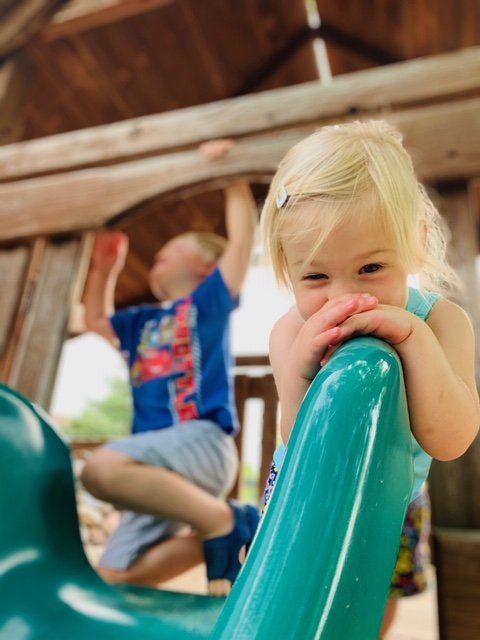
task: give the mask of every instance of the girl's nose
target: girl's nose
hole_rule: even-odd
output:
[[[357,286],[353,282],[349,281],[343,281],[341,282],[333,283],[329,286],[328,297],[330,299],[338,297],[344,295],[351,294],[362,293]]]

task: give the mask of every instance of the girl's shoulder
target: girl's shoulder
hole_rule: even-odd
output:
[[[303,325],[303,321],[295,305],[275,322],[270,334],[269,347],[269,352],[271,361],[276,358],[276,354],[285,354]]]
[[[465,310],[457,304],[443,297],[438,296],[437,300],[433,306],[426,320],[427,323],[436,334],[441,331],[443,333],[447,332],[454,334],[471,328],[471,322]]]
[[[298,332],[298,331],[304,323],[304,322],[296,306],[292,306],[289,310],[276,321],[272,329],[271,335],[280,333],[281,335],[285,332]]]

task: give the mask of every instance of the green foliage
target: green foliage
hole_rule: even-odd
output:
[[[241,500],[247,502],[255,504],[258,502],[257,493],[259,478],[259,472],[253,468],[249,463],[242,464],[241,482],[239,494]]]
[[[76,417],[63,427],[63,431],[72,439],[90,440],[114,438],[129,435],[130,431],[132,415],[132,405],[129,385],[124,380],[110,380],[111,391],[107,398],[99,401],[93,401],[89,403],[80,416]]]

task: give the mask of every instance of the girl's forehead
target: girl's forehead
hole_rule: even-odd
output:
[[[295,235],[286,236],[281,244],[289,262],[303,258],[303,261],[312,254],[312,258],[325,260],[336,259],[341,257],[354,259],[361,256],[381,251],[396,251],[396,245],[388,233],[377,223],[364,221],[357,225],[352,220],[335,227],[318,247],[316,246],[323,230],[308,230],[308,232]]]

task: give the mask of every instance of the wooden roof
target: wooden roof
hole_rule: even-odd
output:
[[[419,0],[414,3],[401,3],[393,0],[348,0],[339,4],[323,0],[202,0],[71,0],[63,4],[51,21],[28,42],[24,51],[38,68],[26,105],[22,139],[30,139],[177,109],[273,88],[296,84],[320,78],[313,42],[321,36],[326,44],[331,71],[334,75],[377,65],[480,43],[480,7],[475,0]],[[194,196],[177,203],[156,199],[140,206],[136,215],[118,223],[130,236],[131,250],[126,267],[119,280],[116,303],[121,306],[149,298],[146,274],[155,250],[172,236],[188,228],[224,231],[221,192]],[[312,15],[317,7],[321,19],[320,27],[307,17],[307,4]],[[266,189],[262,185],[254,189],[260,201]]]

